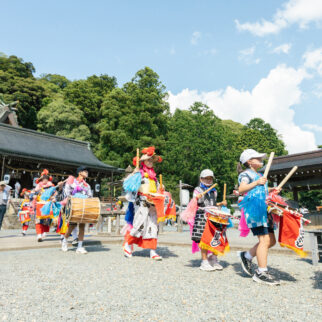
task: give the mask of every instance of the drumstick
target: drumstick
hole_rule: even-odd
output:
[[[197,199],[201,198],[201,197],[207,193],[215,187],[217,186],[217,183],[214,184],[209,188],[197,196]]]
[[[67,182],[68,178],[63,181],[61,182],[63,183]],[[56,188],[60,187],[59,186],[58,183],[55,187]]]
[[[139,148],[137,148],[136,161],[136,168],[138,171],[139,167]]]
[[[281,189],[290,178],[298,168],[297,166],[294,166],[288,174],[282,181],[278,186],[276,189]]]
[[[162,178],[162,174],[159,175],[160,186],[160,190],[163,190],[163,183]]]
[[[224,183],[224,187],[223,196],[223,201],[226,201],[226,191],[227,187],[226,183]]]
[[[263,177],[266,178],[267,178],[272,162],[275,154],[274,152],[271,152],[270,155],[268,162],[266,166],[265,171]]]

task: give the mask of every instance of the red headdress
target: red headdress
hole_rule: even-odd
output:
[[[140,157],[139,161],[144,161],[152,158],[153,162],[158,162],[158,163],[162,162],[162,157],[158,155],[155,154],[155,148],[156,147],[152,146],[150,147],[149,147],[142,149],[141,153],[142,153],[141,157]],[[133,165],[136,166],[137,162],[137,157],[134,157],[133,160]]]
[[[26,192],[29,193],[30,193],[30,190],[29,190],[25,188],[23,188],[20,194],[20,196],[23,196]]]
[[[53,180],[52,176],[49,176],[49,171],[46,169],[44,169],[41,174],[40,179],[39,177],[36,181],[37,184],[42,181],[44,176],[48,176],[49,177],[48,180],[51,181]]]

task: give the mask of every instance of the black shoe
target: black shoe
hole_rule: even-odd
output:
[[[257,270],[256,269],[254,276],[253,275],[253,280],[258,283],[261,283],[271,285],[280,285],[280,281],[279,280],[275,278],[266,271],[261,273]]]
[[[248,260],[245,256],[246,252],[245,251],[243,252],[239,252],[239,256],[241,260],[242,267],[245,273],[250,276],[253,276],[252,261]]]
[[[78,246],[78,238],[77,238],[73,240],[72,243],[73,246]]]

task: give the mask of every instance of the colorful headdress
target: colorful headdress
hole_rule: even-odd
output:
[[[158,163],[162,162],[162,157],[158,155],[155,154],[155,147],[151,146],[153,147],[144,148],[141,152],[142,154],[139,160],[139,161],[143,161],[148,160],[152,158],[153,163],[154,162],[158,162]],[[137,157],[134,157],[133,160],[133,165],[136,166],[137,162]]]
[[[29,190],[25,188],[23,188],[20,194],[20,196],[25,196],[23,195],[27,192],[28,193],[30,193],[30,190]]]
[[[51,181],[54,179],[50,176],[49,175],[49,171],[46,169],[44,169],[41,174],[40,179],[39,177],[36,181],[37,184],[43,180],[45,175],[46,176],[47,176],[49,181]]]

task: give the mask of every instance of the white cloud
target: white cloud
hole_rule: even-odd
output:
[[[197,45],[199,40],[201,37],[201,33],[202,32],[196,31],[192,33],[191,39],[190,41],[192,45]]]
[[[303,56],[304,61],[304,65],[306,68],[310,68],[316,70],[322,77],[322,47],[311,51],[307,51]]]
[[[176,95],[170,92],[168,100],[172,111],[178,108],[183,109],[187,109],[196,101],[200,101],[206,104],[213,109],[216,115],[223,119],[230,119],[245,124],[252,118],[259,117],[270,123],[281,135],[290,153],[312,150],[316,149],[316,143],[314,134],[312,132],[303,130],[294,123],[294,112],[292,106],[300,103],[302,93],[299,86],[304,79],[308,76],[304,69],[296,69],[288,67],[284,65],[280,65],[270,71],[267,77],[261,79],[258,83],[251,91],[239,90],[229,86],[224,90],[217,90],[200,93],[196,90],[185,89]]]
[[[310,130],[318,132],[322,132],[322,126],[321,126],[314,124],[305,124],[302,126]]]
[[[271,22],[263,19],[254,23],[247,22],[245,23],[241,23],[237,20],[235,20],[236,27],[240,31],[248,31],[257,36],[264,36],[270,34],[275,34],[279,33],[282,29],[286,28],[293,24],[298,24],[300,28],[307,28],[308,24],[313,22],[317,23],[322,21],[322,0],[290,0],[282,5],[282,9],[278,9],[274,15]]]
[[[259,58],[254,58],[255,48],[255,46],[248,48],[239,51],[239,55],[238,58],[240,61],[244,61],[247,64],[257,64],[261,61],[260,60]]]
[[[272,51],[274,53],[279,54],[281,53],[288,54],[292,46],[290,43],[287,43],[283,44],[274,48]]]

